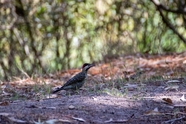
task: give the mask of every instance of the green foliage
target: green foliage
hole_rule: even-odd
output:
[[[110,58],[124,54],[139,52],[146,53],[150,53],[154,54],[168,52],[181,52],[185,49],[185,45],[163,22],[152,1],[144,0],[140,1],[136,0],[122,1],[124,0],[111,0],[105,1],[101,0],[63,1],[59,0],[51,1],[50,0],[44,1],[22,1],[16,0],[12,4],[10,1],[10,6],[7,7],[7,3],[2,3],[0,10],[1,17],[0,22],[0,40],[1,38],[0,47],[0,78],[7,78],[11,75],[19,75],[20,70],[24,70],[30,75],[33,73],[44,73],[81,66],[81,63],[101,60],[105,58]],[[165,13],[167,18],[169,19],[172,24],[176,25],[176,29],[184,36],[186,35],[183,18],[179,14],[169,13]],[[174,4],[170,1],[164,1],[163,4],[165,4],[172,9]]]

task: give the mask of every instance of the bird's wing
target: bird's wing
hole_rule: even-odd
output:
[[[71,85],[77,83],[77,82],[81,82],[86,78],[86,74],[82,73],[78,73],[78,74],[68,80],[63,86],[63,87]]]

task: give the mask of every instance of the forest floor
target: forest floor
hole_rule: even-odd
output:
[[[96,66],[90,69],[86,83],[80,90],[74,91],[62,91],[57,94],[50,94],[51,90],[62,85],[66,81],[73,75],[80,71],[79,69],[74,69],[41,76],[28,76],[24,71],[23,73],[25,76],[21,78],[15,77],[10,82],[0,82],[0,123],[5,124],[59,124],[63,123],[70,124],[87,124],[91,123],[96,124],[102,124],[106,123],[115,124],[119,123],[136,124],[179,124],[186,123],[186,53],[179,53],[181,54],[159,55],[130,55],[117,58],[104,63],[97,63]]]

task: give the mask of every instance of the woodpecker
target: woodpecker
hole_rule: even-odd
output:
[[[85,78],[86,80],[88,70],[92,67],[96,65],[94,64],[85,63],[84,65],[83,63],[82,70],[82,71],[77,74],[73,77],[68,80],[64,85],[59,88],[58,88],[51,93],[55,93],[62,90],[67,90],[71,89],[75,90],[81,88],[85,82]]]

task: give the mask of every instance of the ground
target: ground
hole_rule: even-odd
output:
[[[154,56],[143,56],[139,55],[129,56],[125,56],[103,63],[97,63],[95,67],[90,70],[86,83],[80,90],[74,91],[62,91],[57,94],[50,94],[50,90],[61,85],[73,75],[80,71],[79,69],[75,69],[42,76],[30,77],[25,73],[25,77],[12,79],[10,82],[1,82],[0,107],[0,123],[7,124],[23,124],[21,123],[30,124],[34,123],[38,124],[45,123],[51,124],[78,123],[86,124],[91,123],[95,124],[110,123],[144,124],[166,124],[170,123],[179,124],[186,123],[186,78],[186,53],[181,53],[181,54]]]

